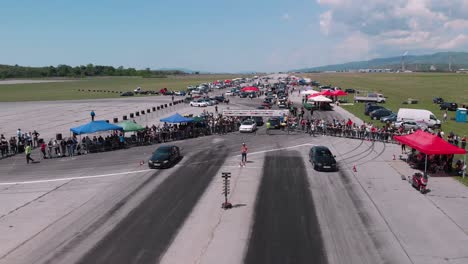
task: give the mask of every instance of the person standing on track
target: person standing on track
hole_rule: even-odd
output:
[[[244,166],[247,161],[247,155],[248,149],[245,143],[242,143],[241,152],[242,159],[241,161]]]
[[[34,164],[34,159],[31,158],[32,149],[30,145],[28,144],[25,149],[26,159],[27,164],[29,164],[29,161],[32,161]]]

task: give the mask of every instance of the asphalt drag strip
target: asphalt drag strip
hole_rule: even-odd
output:
[[[135,263],[156,263],[170,244],[179,229],[187,218],[224,161],[228,154],[219,146],[210,151],[196,153],[187,163],[196,165],[181,166],[159,186],[137,207],[126,217],[90,251],[81,259],[78,263],[120,263],[124,264]],[[218,158],[211,163],[196,163],[198,162],[208,160],[214,157]]]
[[[255,218],[245,259],[245,263],[250,264],[266,263],[270,264],[301,263],[327,263],[326,256],[314,205],[310,191],[305,167],[300,153],[296,151],[281,151],[274,154],[268,154],[265,158],[262,178],[257,196],[255,208]]]

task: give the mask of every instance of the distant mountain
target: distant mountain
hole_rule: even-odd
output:
[[[404,57],[406,70],[427,71],[431,70],[431,66],[434,66],[437,71],[448,71],[450,60],[452,64],[452,71],[461,68],[468,68],[468,52],[440,52],[428,55],[408,55]],[[333,71],[344,71],[364,69],[388,69],[397,70],[401,69],[402,60],[402,56],[397,57],[381,58],[374,59],[367,61],[362,61],[350,62],[342,64],[331,65],[293,70],[295,72],[310,72]]]

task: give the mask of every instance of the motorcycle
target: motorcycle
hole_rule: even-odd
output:
[[[425,194],[427,191],[428,178],[426,177],[422,174],[418,172],[419,173],[414,173],[412,177],[408,176],[408,180],[412,186],[421,192],[421,194]]]

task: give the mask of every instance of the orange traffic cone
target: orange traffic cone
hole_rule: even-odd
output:
[[[356,165],[353,166],[353,171],[356,172],[357,172]]]

